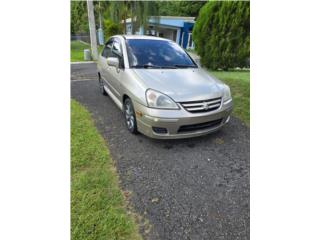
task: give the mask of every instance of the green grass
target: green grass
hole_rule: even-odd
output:
[[[79,240],[84,239],[88,240],[99,239],[108,239],[112,240],[129,239],[135,240],[141,238],[138,232],[138,228],[134,220],[134,216],[127,214],[123,195],[119,187],[117,175],[104,140],[98,133],[88,111],[76,101],[72,100],[71,103],[71,238]]]
[[[248,127],[250,124],[250,71],[210,71],[210,73],[230,86],[233,99],[234,106],[233,111],[233,115],[242,120]]]
[[[71,41],[71,62],[84,61],[84,49],[90,49],[90,45],[79,41]]]
[[[71,62],[77,62],[84,61],[84,49],[91,49],[90,45],[83,42],[77,41],[71,41]],[[101,50],[102,52],[103,46],[98,46],[98,51],[100,54]]]

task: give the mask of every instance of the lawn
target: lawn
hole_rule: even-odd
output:
[[[84,49],[91,49],[90,45],[84,42],[78,41],[71,41],[71,62],[77,62],[84,61]],[[100,53],[102,50],[103,46],[98,46],[98,52]]]
[[[233,115],[240,119],[248,126],[250,125],[250,71],[209,71],[210,73],[230,86],[234,104]]]
[[[76,101],[72,100],[71,103],[71,235],[72,239],[82,240],[99,239],[133,239],[131,240],[141,239],[133,215],[127,214],[123,194],[119,188],[117,175],[104,140],[99,134],[94,124],[88,111]]]

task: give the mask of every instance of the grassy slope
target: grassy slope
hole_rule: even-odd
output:
[[[98,133],[95,127],[88,111],[76,101],[72,100],[71,105],[71,233],[72,239],[82,240],[83,239],[89,240],[90,239],[141,239],[138,233],[138,228],[134,221],[132,216],[127,215],[125,208],[125,202],[122,193],[119,188],[116,173],[109,155],[108,150],[103,139]]]
[[[90,45],[79,41],[71,41],[71,62],[84,61],[84,55],[83,50],[86,49],[90,49]]]
[[[84,61],[84,49],[91,49],[90,45],[83,42],[77,41],[71,41],[71,62],[75,62]],[[102,50],[103,46],[98,46],[98,52],[100,53]]]
[[[250,71],[232,71],[228,72],[222,71],[211,71],[210,73],[230,86],[234,104],[233,115],[241,119],[248,127],[250,124]]]

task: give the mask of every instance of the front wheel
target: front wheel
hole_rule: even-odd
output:
[[[126,123],[126,125],[128,129],[131,133],[136,134],[138,133],[137,129],[137,125],[136,120],[134,108],[132,103],[130,99],[128,98],[126,98],[124,102],[124,112]]]

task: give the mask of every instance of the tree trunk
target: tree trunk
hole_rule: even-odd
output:
[[[126,26],[127,12],[127,4],[128,3],[124,2],[124,34],[126,34]]]
[[[135,5],[135,2],[132,1],[131,4],[131,33],[133,36],[135,32],[134,21],[134,14],[133,13]]]

